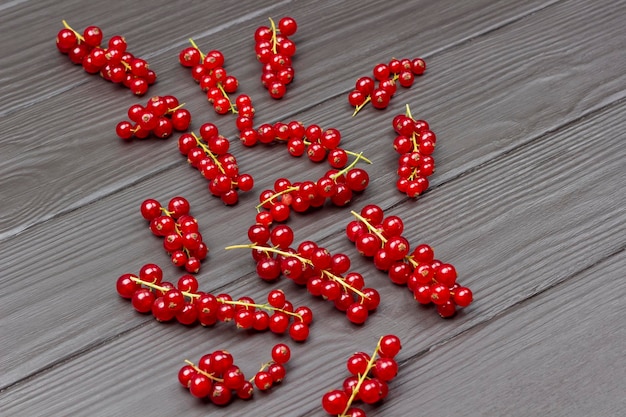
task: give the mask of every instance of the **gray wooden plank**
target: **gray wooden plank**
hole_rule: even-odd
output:
[[[350,59],[361,56],[362,52],[355,46],[365,46],[386,61],[389,55],[375,45],[382,40],[377,31],[356,31],[351,28],[353,24],[376,22],[380,31],[391,30],[400,38],[410,39],[420,36],[421,52],[444,48],[449,44],[458,43],[552,4],[556,0],[535,0],[519,4],[495,4],[482,0],[466,3],[453,8],[422,1],[382,3],[376,2],[338,4],[330,1],[294,5],[293,0],[283,0],[279,2],[249,0],[235,4],[184,2],[173,7],[170,3],[159,1],[148,4],[131,4],[118,0],[108,2],[65,0],[61,2],[20,2],[6,9],[1,17],[3,26],[15,38],[27,42],[28,48],[21,42],[5,43],[0,67],[5,72],[8,102],[0,105],[0,114],[4,115],[39,101],[46,96],[60,94],[84,84],[89,78],[77,71],[58,71],[57,65],[42,69],[39,64],[42,56],[53,57],[58,66],[64,60],[55,58],[54,38],[64,18],[79,31],[89,24],[96,24],[102,27],[106,40],[112,34],[122,34],[129,42],[129,50],[148,58],[170,55],[166,65],[155,61],[155,70],[165,69],[169,65],[189,36],[210,42],[225,51],[241,51],[244,56],[250,57],[252,35],[259,24],[267,24],[266,17],[290,14],[297,18],[301,29],[298,38],[305,50],[311,41],[324,44],[330,39],[342,39],[355,48],[351,51],[344,51]],[[327,69],[351,76],[351,70],[339,61],[331,60]],[[49,93],[42,96],[22,95],[26,89],[45,90]],[[417,22],[402,17],[417,10]],[[257,80],[257,66],[247,61],[255,80]],[[439,24],[425,16],[439,15]],[[111,13],[110,10],[123,10],[123,13]],[[440,29],[445,29],[446,37],[442,36]]]
[[[408,400],[425,415],[434,414],[445,416],[471,415],[492,416],[619,416],[626,408],[626,400],[623,394],[626,389],[624,351],[626,341],[625,312],[622,299],[626,289],[623,273],[626,267],[626,252],[623,251],[586,270],[564,283],[507,311],[503,316],[475,328],[460,337],[439,345],[420,357],[406,359],[394,384],[389,400],[376,411],[381,415],[401,415],[407,412]],[[407,391],[418,395],[407,396]]]
[[[434,125],[440,138],[434,189],[417,202],[407,201],[390,188],[395,157],[389,150],[389,113],[372,111],[344,123],[345,115],[335,109],[346,104],[343,96],[328,100],[323,105],[278,103],[271,111],[278,117],[294,110],[305,120],[338,126],[346,135],[346,146],[375,156],[371,189],[354,201],[353,208],[374,201],[407,219],[407,235],[434,244],[438,254],[462,270],[462,282],[474,288],[479,301],[453,321],[440,321],[431,310],[405,308],[415,304],[406,290],[395,288],[364,259],[358,258],[341,233],[348,216],[343,208],[291,219],[298,237],[320,239],[332,249],[351,251],[356,270],[369,270],[367,279],[392,303],[382,307],[363,328],[354,328],[328,306],[289,286],[289,295],[314,307],[318,318],[311,341],[297,347],[299,361],[288,378],[309,383],[281,387],[269,396],[229,408],[229,412],[266,412],[270,415],[302,415],[306,409],[314,410],[330,379],[339,381],[344,371],[338,366],[355,347],[369,349],[381,331],[392,329],[413,342],[402,352],[411,358],[460,334],[455,343],[465,347],[465,331],[490,319],[497,325],[502,312],[624,248],[623,183],[621,164],[625,149],[621,142],[623,102],[598,110],[623,97],[620,48],[622,3],[611,9],[580,1],[559,4],[479,39],[433,56],[435,83],[406,92],[405,99],[417,93],[418,111]],[[189,197],[203,227],[208,227],[213,253],[201,276],[203,287],[259,295],[275,285],[260,286],[246,254],[220,252],[218,248],[245,238],[245,231],[252,218],[256,192],[243,197],[240,206],[224,210],[204,190],[206,183],[190,168],[174,162],[178,155],[166,153],[170,161],[152,170],[151,163],[172,147],[162,142],[158,148],[131,152],[110,142],[93,162],[100,181],[85,181],[97,191],[85,195],[75,177],[93,174],[88,164],[68,176],[56,167],[54,173],[67,181],[53,194],[34,180],[32,188],[43,194],[49,220],[0,243],[0,250],[10,262],[3,268],[0,299],[1,351],[11,353],[2,359],[2,386],[11,386],[0,394],[0,407],[17,415],[83,414],[223,414],[226,410],[206,409],[177,388],[174,373],[181,357],[196,357],[210,348],[226,346],[253,368],[260,358],[258,352],[278,340],[268,335],[254,337],[224,329],[196,329],[160,325],[136,314],[114,294],[112,283],[121,272],[132,272],[150,259],[166,260],[157,238],[150,237],[137,213],[138,203],[149,195],[164,201],[176,193]],[[241,153],[241,164],[259,173],[259,185],[270,185],[277,171],[290,177],[321,174],[326,168],[277,156],[283,149],[255,148]],[[96,133],[89,143],[76,134],[63,149],[47,154],[44,143],[33,146],[44,167],[90,159],[83,155],[104,137]],[[95,115],[90,122],[96,132],[111,115],[98,111],[111,103],[107,84],[88,88],[96,96],[106,97],[103,103],[80,102]],[[57,201],[59,192],[80,196],[70,212]],[[114,174],[102,157],[112,150],[123,163]],[[41,205],[26,192],[24,182],[16,189],[25,206]],[[67,141],[67,107],[55,114]],[[21,156],[11,169],[26,178],[35,174],[23,168]],[[143,175],[128,178],[143,154]],[[150,361],[150,370],[136,358],[138,348]],[[466,67],[479,68],[468,87]],[[528,59],[543,55],[541,64],[528,69]],[[76,147],[83,158],[69,157],[63,152]],[[552,396],[539,400],[537,410],[549,406]],[[80,381],[81,386],[67,397],[67,386]],[[603,69],[595,74],[588,72],[588,61]],[[124,181],[107,183],[106,175],[125,177]],[[391,406],[405,411],[410,402],[402,402]],[[605,384],[601,370],[591,378]],[[548,43],[544,35],[548,25],[553,36]],[[407,379],[416,378],[420,371],[412,368]],[[549,98],[543,93],[547,85],[554,87]],[[402,108],[401,96],[395,99],[394,109]],[[593,396],[592,405],[604,398],[602,393]],[[146,397],[146,379],[154,388]],[[472,369],[466,375],[480,375],[481,369]],[[166,267],[167,275],[175,275],[174,267]],[[451,380],[440,380],[438,387],[445,387]],[[485,64],[502,59],[494,68]],[[604,31],[595,30],[602,19]]]
[[[620,308],[625,282],[620,278],[626,264],[626,252],[623,250],[554,287],[510,309],[496,319],[489,320],[453,338],[447,339],[426,351],[415,351],[412,339],[405,340],[398,358],[400,362],[399,376],[391,382],[389,396],[383,404],[374,408],[376,415],[406,415],[417,408],[421,413],[448,416],[462,415],[511,416],[559,415],[608,417],[618,415],[624,406],[624,379],[623,345],[626,340],[625,327],[618,324],[624,321],[624,309]],[[245,372],[254,372],[263,354],[276,342],[276,338],[255,335],[254,342],[236,332],[223,332],[207,341],[208,330],[185,329],[180,326],[148,325],[131,334],[124,334],[107,344],[16,388],[11,396],[0,397],[0,409],[12,415],[108,415],[119,413],[138,415],[222,415],[225,411],[233,415],[256,414],[289,416],[322,415],[320,399],[326,390],[338,387],[345,376],[344,361],[355,350],[371,351],[378,336],[365,328],[357,335],[347,328],[343,338],[337,338],[331,333],[342,329],[335,320],[304,345],[295,345],[286,380],[271,392],[247,402],[237,401],[228,406],[228,411],[197,401],[177,385],[175,372],[181,365],[181,358],[194,358],[218,348],[227,347]],[[72,402],[64,401],[68,386],[73,386]]]
[[[54,45],[56,35],[61,28],[64,19],[76,30],[80,32],[88,25],[99,25],[103,31],[105,41],[114,35],[122,35],[127,39],[129,52],[148,60],[157,75],[175,63],[181,45],[187,45],[189,35],[199,35],[210,36],[220,31],[229,31],[243,21],[265,19],[267,14],[290,4],[292,0],[283,0],[279,2],[245,0],[236,4],[185,2],[174,7],[166,1],[158,1],[147,4],[125,2],[116,0],[108,2],[64,0],[63,2],[45,1],[32,1],[20,2],[4,10],[0,20],[4,28],[16,41],[3,43],[1,62],[2,80],[0,85],[5,92],[5,102],[0,105],[0,115],[4,116],[74,89],[95,82],[101,83],[97,77],[87,75],[80,67],[70,64],[66,56],[59,54]],[[115,88],[106,83],[111,92],[105,97],[129,96],[128,90]],[[167,53],[168,60],[151,59]],[[51,62],[43,67],[41,62],[44,57]]]
[[[596,116],[536,142],[454,181],[435,188],[420,204],[420,215],[411,219],[409,214],[415,207],[407,204],[391,211],[406,219],[408,237],[434,245],[440,259],[450,260],[461,272],[460,281],[474,290],[479,301],[453,321],[441,321],[433,312],[420,309],[412,300],[408,291],[396,288],[381,274],[373,271],[369,261],[359,257],[340,233],[350,219],[345,210],[328,210],[321,222],[310,216],[294,217],[292,224],[300,240],[310,238],[323,242],[332,250],[343,250],[352,255],[354,270],[366,271],[370,283],[381,291],[384,303],[361,333],[347,325],[342,317],[323,303],[311,301],[325,326],[342,326],[339,334],[352,331],[360,344],[379,329],[395,329],[414,342],[414,353],[492,317],[516,303],[565,279],[573,272],[584,269],[623,247],[624,226],[623,199],[616,191],[622,188],[624,179],[613,175],[620,165],[625,146],[617,134],[623,127],[624,103]],[[166,258],[160,251],[160,242],[149,236],[135,208],[146,195],[160,184],[162,195],[193,188],[192,184],[177,185],[173,180],[181,174],[173,170],[73,213],[54,225],[48,233],[65,243],[60,249],[41,239],[38,227],[24,233],[19,245],[0,243],[0,248],[15,263],[7,268],[8,279],[2,284],[6,292],[0,299],[2,325],[12,337],[2,341],[2,351],[11,352],[4,360],[3,386],[53,364],[60,359],[100,343],[151,319],[136,317],[127,305],[114,294],[113,284],[118,275],[136,270],[145,262]],[[253,215],[249,205],[242,204],[227,212],[229,221],[211,222],[219,211],[199,212],[200,225],[210,225],[207,240],[215,250],[201,275],[203,288],[241,288],[241,292],[260,291],[249,255],[218,251],[221,247],[243,241]],[[48,260],[44,268],[24,276],[22,266],[31,255],[22,249],[28,248]],[[373,198],[385,185],[376,183],[370,192],[354,203],[356,207],[379,200]],[[23,299],[34,290],[47,296],[24,305]],[[597,152],[587,153],[588,145],[598,143]],[[94,232],[103,244],[94,249]],[[536,164],[529,167],[528,158],[534,158]],[[174,277],[173,267],[163,266]],[[57,314],[48,314],[52,305]],[[59,323],[58,315],[67,318]],[[94,276],[85,280],[86,273]]]
[[[126,109],[138,100],[100,80],[81,81],[81,88],[67,87],[67,83],[77,83],[76,78],[87,77],[77,68],[70,67],[54,49],[48,46],[42,53],[56,63],[53,76],[39,75],[48,85],[64,92],[5,116],[0,126],[7,133],[0,140],[3,150],[0,162],[0,183],[7,205],[0,215],[0,239],[17,233],[32,225],[95,200],[180,162],[178,155],[163,151],[164,144],[124,146],[115,138],[114,125],[125,117]],[[543,6],[544,2],[532,2],[516,5],[493,5],[489,2],[466,3],[462,6],[441,8],[440,21],[450,22],[450,30],[442,32],[438,23],[430,19],[417,26],[412,19],[398,19],[415,8],[415,4],[400,2],[392,7],[375,2],[363,7],[337,6],[334,2],[317,3],[301,10],[301,30],[296,39],[301,47],[297,60],[298,76],[288,98],[280,102],[269,99],[258,82],[259,65],[250,54],[250,33],[266,20],[255,17],[238,23],[235,28],[227,27],[198,40],[201,45],[222,50],[227,58],[227,68],[233,70],[241,81],[241,90],[252,94],[260,123],[275,121],[316,105],[333,96],[341,96],[327,105],[343,110],[346,106],[344,94],[350,89],[356,78],[369,70],[377,59],[387,60],[392,55],[428,54],[482,33]],[[162,51],[149,59],[161,78],[150,94],[174,94],[187,103],[195,118],[194,129],[206,121],[215,121],[232,137],[236,137],[232,117],[217,119],[185,69],[174,63],[177,49],[165,44]],[[174,40],[176,45],[194,35],[184,25],[155,25],[177,27],[178,33],[147,34],[146,49],[167,42],[161,36]],[[354,31],[350,25],[377,19],[382,31],[395,34],[402,40],[378,36],[376,32]],[[326,44],[331,36],[346,43],[338,44],[339,56],[328,59],[329,50],[318,46]],[[41,137],[42,131],[32,120],[40,120],[45,127],[46,139],[24,145],[24,137]],[[52,186],[41,187],[44,175],[48,182],[71,182],[72,186],[57,190]],[[155,7],[151,13],[157,13],[160,19],[170,18],[166,8]],[[16,82],[10,86],[20,95],[33,97]],[[369,51],[374,49],[378,52],[357,57],[342,51]],[[319,82],[319,73],[334,73],[333,81]],[[88,149],[98,149],[98,160],[85,156]],[[411,90],[418,96],[424,82],[420,82]],[[73,123],[68,124],[64,115],[72,111]],[[282,6],[275,13],[294,11]],[[39,89],[35,81],[29,81],[30,88]],[[418,37],[421,41],[418,48],[413,40]],[[202,12],[189,14],[201,18]],[[17,107],[16,98],[8,97]],[[114,164],[118,169],[111,170],[109,164]],[[333,19],[323,19],[327,15],[334,15]],[[113,28],[111,33],[124,32]],[[7,64],[7,71],[15,71]],[[317,119],[309,122],[322,123]]]

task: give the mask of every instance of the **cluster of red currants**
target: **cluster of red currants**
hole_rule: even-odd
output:
[[[355,108],[353,116],[357,114],[367,103],[371,101],[373,107],[377,109],[385,109],[388,105],[397,88],[396,81],[403,87],[408,88],[413,84],[415,75],[422,75],[426,68],[425,60],[418,58],[410,59],[406,58],[400,60],[396,59],[392,59],[388,64],[380,63],[373,68],[373,77],[366,76],[359,78],[356,82],[354,90],[350,92],[348,98],[349,104]]]
[[[189,214],[190,204],[184,197],[176,196],[169,201],[167,208],[161,206],[156,199],[148,199],[142,202],[140,209],[143,217],[150,222],[150,229],[153,234],[164,238],[163,243],[164,248],[171,258],[172,263],[177,266],[184,267],[189,273],[197,273],[201,265],[201,261],[205,259],[209,250],[200,233],[196,218]]]
[[[131,274],[124,274],[119,277],[116,285],[118,294],[122,297],[130,300],[136,311],[143,313],[152,313],[157,321],[166,322],[175,319],[182,324],[191,325],[198,322],[204,326],[212,326],[219,322],[232,322],[240,329],[250,329],[258,331],[270,331],[276,334],[288,333],[293,340],[299,342],[305,341],[309,334],[309,327],[313,320],[313,312],[306,306],[300,306],[294,309],[293,304],[287,300],[282,290],[272,290],[267,297],[267,304],[257,304],[251,297],[242,297],[235,300],[231,295],[224,293],[216,295],[198,291],[198,281],[193,275],[184,275],[179,279],[176,288],[172,283],[163,281],[163,272],[157,264],[146,264],[140,270],[138,276]]]
[[[133,138],[144,139],[152,135],[157,138],[167,138],[171,136],[174,130],[179,131],[186,131],[191,123],[191,113],[186,109],[182,108],[183,104],[179,104],[178,99],[171,95],[166,96],[154,96],[149,99],[145,106],[138,104],[133,105],[128,109],[127,114],[130,121],[125,120],[118,123],[116,127],[116,133],[122,140],[129,140]]]
[[[205,123],[199,128],[200,138],[194,132],[181,135],[178,141],[178,146],[180,153],[187,156],[188,162],[210,181],[208,188],[212,195],[219,197],[225,205],[235,205],[238,201],[238,190],[246,192],[253,188],[254,182],[252,175],[240,173],[236,158],[229,152],[230,144],[229,140],[220,134],[216,125],[212,123]]]
[[[259,223],[249,227],[248,236],[251,244],[229,246],[225,249],[251,249],[253,258],[256,263],[256,272],[262,280],[271,281],[278,279],[281,274],[306,288],[314,296],[320,296],[329,301],[333,302],[336,308],[346,313],[347,319],[356,324],[362,324],[367,320],[369,313],[378,307],[380,300],[379,293],[373,288],[367,288],[362,275],[356,272],[348,272],[351,265],[349,257],[342,253],[332,254],[326,249],[309,240],[301,243],[295,248],[291,248],[294,238],[293,230],[288,225],[278,225],[273,228]]]
[[[292,211],[302,213],[314,208],[323,206],[328,199],[334,206],[343,207],[350,203],[354,194],[364,191],[369,184],[369,174],[363,169],[353,167],[354,163],[340,171],[334,170],[327,171],[325,175],[316,181],[307,180],[293,183],[286,178],[280,178],[275,181],[273,189],[268,189],[261,192],[259,196],[260,203],[256,206],[258,213],[256,219],[258,223],[267,224],[274,222],[283,222],[288,219]]]
[[[365,411],[361,408],[352,406],[355,401],[360,401],[366,404],[374,404],[383,400],[388,395],[388,383],[396,377],[398,370],[398,365],[395,358],[401,348],[401,343],[398,337],[394,335],[387,335],[380,338],[374,352],[371,356],[365,352],[357,352],[350,356],[346,364],[347,368],[351,375],[344,380],[342,389],[329,390],[322,398],[322,407],[328,414],[343,417],[366,417]]]
[[[279,99],[285,95],[286,91],[286,86],[292,82],[295,73],[292,64],[292,58],[296,51],[296,45],[289,37],[296,33],[297,29],[297,24],[294,18],[288,17],[284,17],[278,21],[278,28],[271,18],[269,19],[271,26],[261,26],[257,28],[254,35],[255,43],[255,50],[258,61],[264,66],[261,81],[265,88],[267,88],[272,98]]]
[[[216,405],[226,405],[236,398],[247,400],[253,397],[255,387],[261,391],[266,391],[278,384],[285,378],[286,374],[285,364],[289,361],[291,354],[290,348],[285,344],[281,343],[274,346],[271,352],[272,360],[264,364],[249,381],[238,366],[234,364],[234,358],[228,351],[218,350],[202,356],[196,364],[186,359],[185,364],[178,372],[178,379],[182,386],[188,389],[192,396],[203,399],[207,398]]]
[[[238,119],[237,125],[240,131],[240,139],[244,145],[250,147],[260,143],[266,144],[281,143],[286,144],[289,154],[295,157],[299,157],[305,154],[312,162],[320,162],[327,160],[332,168],[340,169],[346,166],[350,155],[356,156],[354,152],[348,151],[340,147],[341,135],[340,131],[334,128],[323,129],[318,125],[314,124],[307,126],[298,121],[292,121],[288,123],[277,122],[273,124],[266,123],[261,125],[256,129],[252,127],[252,120],[243,119],[241,124]]]
[[[99,74],[105,79],[114,83],[123,85],[130,89],[133,94],[141,96],[147,92],[149,86],[156,82],[156,73],[149,68],[147,61],[136,57],[127,50],[127,43],[122,36],[117,35],[110,38],[106,49],[100,46],[103,39],[103,31],[97,26],[88,26],[81,34],[70,27],[67,22],[63,21],[64,28],[59,31],[56,38],[56,44],[59,51],[67,55],[74,64],[81,65],[88,74]]]
[[[399,178],[396,184],[397,189],[410,197],[416,197],[428,189],[429,183],[428,178],[435,170],[434,158],[430,155],[435,151],[436,135],[431,131],[428,123],[423,120],[416,120],[412,117],[409,106],[407,104],[406,113],[395,116],[392,123],[396,134],[393,144],[395,150],[400,154],[397,173]]]
[[[229,96],[237,91],[238,85],[238,81],[236,77],[228,74],[224,67],[225,59],[223,54],[218,50],[211,50],[206,54],[202,53],[196,44],[190,39],[192,46],[184,49],[179,53],[179,61],[183,66],[191,68],[191,73],[193,78],[199,85],[202,91],[206,92],[208,101],[212,104],[215,111],[217,114],[236,113],[237,111]]]
[[[366,205],[360,213],[352,212],[356,219],[350,222],[346,228],[346,233],[349,240],[355,243],[357,250],[364,256],[373,258],[374,265],[377,269],[388,272],[389,280],[398,285],[406,285],[420,304],[435,304],[440,316],[446,318],[454,315],[457,307],[467,307],[473,300],[472,290],[457,283],[457,272],[453,265],[441,261],[434,258],[434,251],[429,245],[423,244],[417,246],[411,251],[409,242],[402,234],[404,227],[403,221],[397,216],[384,216],[383,210],[375,205]]]

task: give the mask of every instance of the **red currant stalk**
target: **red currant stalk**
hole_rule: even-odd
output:
[[[194,371],[205,376],[211,380],[217,382],[224,382],[223,378],[219,378],[212,374],[204,371],[194,364],[192,361],[185,359],[184,362],[188,365],[192,367]]]
[[[360,153],[356,154],[356,153],[345,151],[348,153],[356,156],[356,159],[349,165],[334,174],[330,175],[330,177],[334,182],[338,178],[345,174],[356,165],[357,162],[361,159],[368,163],[368,164],[372,164],[372,162]],[[300,187],[298,186],[290,186],[279,192],[273,194],[268,198],[264,200],[255,206],[257,212],[261,212],[261,208],[267,204],[273,202],[273,200],[283,195],[288,194],[294,191],[298,191]]]
[[[278,45],[277,36],[277,30],[276,25],[273,19],[271,17],[267,19],[269,19],[271,28],[272,36],[272,51],[275,55],[277,52],[277,43]]]
[[[199,52],[200,56],[200,61],[201,63],[204,62],[206,56],[197,45],[193,39],[191,38],[189,38],[189,42],[191,43],[192,47],[196,49]]]
[[[207,155],[211,158],[220,171],[220,172],[224,174],[226,172],[223,167],[222,164],[214,153],[209,149],[208,145],[203,142],[194,132],[191,132],[191,134],[196,141],[197,146],[201,148],[204,152]]]
[[[372,94],[368,95],[362,103],[356,106],[355,105],[355,109],[352,115],[352,117],[356,116],[359,111],[368,103],[371,101],[371,95]]]
[[[233,245],[225,248],[225,250],[238,249],[249,249],[261,251],[266,253],[270,252],[285,257],[292,257],[307,265],[312,266],[314,265],[311,260],[298,254],[285,251],[276,248],[261,246],[252,243],[250,244]],[[326,270],[321,270],[321,273],[328,279],[336,282],[345,289],[353,292],[363,299],[369,299],[370,297],[366,294],[346,283],[342,277],[334,274],[330,271]]]
[[[372,96],[373,95],[369,94],[362,103],[356,106],[354,111],[352,115],[352,117],[356,116],[359,111],[368,103],[372,101]],[[399,74],[394,74],[391,79],[394,83],[399,78]],[[384,108],[388,106],[386,105],[382,105],[382,103],[380,108]]]
[[[226,98],[229,104],[229,111],[234,114],[238,113],[237,109],[236,108],[225,90],[221,82],[217,82],[217,87],[220,91],[222,94],[224,98]],[[200,62],[204,62],[206,56],[197,45],[193,39],[189,37],[189,40],[193,48],[194,48],[199,52],[200,56]]]
[[[85,40],[83,36],[75,30],[63,19],[62,22],[63,26],[67,29],[71,30],[75,35],[79,42],[85,42]]]
[[[418,141],[419,133],[415,131],[414,130],[411,136],[411,141],[413,145],[413,152],[418,152],[420,151],[420,147]],[[415,123],[416,121],[413,117],[410,110],[409,104],[406,104],[406,111],[405,113],[408,118]],[[428,153],[428,154],[432,153],[432,149],[430,149]],[[433,143],[433,149],[435,145]],[[423,150],[424,153],[427,150]],[[412,176],[416,174],[414,172],[414,174]]]
[[[346,406],[344,410],[339,417],[349,417],[346,413],[351,406],[357,395],[362,384],[368,377],[369,372],[374,365],[378,355],[381,345],[384,336],[379,339],[376,347],[367,364],[365,371],[359,376],[357,384],[355,385],[349,398]]]
[[[242,306],[248,308],[256,308],[283,313],[303,321],[303,318],[300,314],[290,311],[272,306],[269,304],[259,304],[236,300],[231,300],[223,299],[218,297],[217,302],[221,304],[226,304]],[[140,279],[139,277],[131,276],[130,279],[137,283],[164,293],[168,291],[170,288],[146,281]],[[199,298],[201,295],[196,293],[184,291],[180,291],[182,295],[191,299]]]
[[[182,249],[186,256],[187,261],[185,265],[186,270],[191,273],[198,273],[200,266],[200,260],[202,259],[196,257],[187,247],[183,246]],[[168,210],[164,207],[160,207],[161,212],[165,215],[171,218],[177,213]],[[174,230],[179,236],[183,237],[183,232],[181,229],[179,224],[175,220],[174,225]],[[189,260],[196,259],[190,263]]]

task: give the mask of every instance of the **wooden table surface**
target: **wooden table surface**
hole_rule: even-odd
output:
[[[344,362],[354,351],[373,351],[379,337],[392,332],[401,338],[400,367],[384,403],[364,407],[368,416],[623,416],[626,411],[626,251],[626,163],[626,30],[626,0],[435,1],[161,1],[17,0],[0,2],[0,90],[0,254],[0,416],[325,416],[320,400],[324,393],[340,386],[347,373]],[[177,57],[191,36],[203,50],[220,49],[226,57],[226,69],[240,80],[239,91],[251,95],[256,111],[255,124],[295,121],[340,129],[343,147],[371,158],[373,165],[360,164],[371,176],[369,187],[346,207],[325,206],[320,210],[289,217],[296,241],[313,240],[332,251],[349,254],[352,264],[381,295],[381,304],[362,327],[350,324],[343,313],[285,278],[268,284],[259,279],[248,251],[224,251],[227,245],[246,243],[260,193],[281,176],[296,181],[320,178],[329,166],[289,156],[282,145],[245,147],[239,142],[234,115],[217,116]],[[211,252],[197,276],[202,290],[262,299],[271,289],[281,288],[295,305],[309,305],[315,316],[308,341],[294,344],[287,336],[243,331],[225,322],[209,328],[160,322],[137,312],[115,292],[116,278],[152,262],[160,265],[169,281],[183,274],[169,262],[160,238],[151,235],[138,207],[148,197],[164,202],[177,195],[187,198]],[[343,231],[357,210],[372,203],[405,220],[405,235],[413,245],[429,243],[440,260],[456,265],[460,282],[474,290],[474,302],[451,319],[441,319],[433,308],[419,306],[405,287],[395,285],[356,250]],[[255,187],[230,208],[209,194],[206,181],[177,151],[177,138],[121,141],[114,132],[131,104],[146,102],[149,96],[173,94],[192,112],[192,131],[212,121],[228,139],[242,171],[254,175]],[[177,373],[186,358],[192,360],[217,349],[228,349],[244,372],[251,376],[275,343],[287,342],[293,350],[285,381],[268,392],[221,407],[195,399],[178,384]],[[126,38],[131,52],[148,60],[159,80],[143,98],[86,73],[57,51],[54,42],[63,20],[79,30],[94,23],[102,28],[106,39],[118,33]],[[403,112],[406,104],[437,133],[436,166],[428,191],[414,200],[395,189],[397,156],[393,149],[392,117]],[[257,27],[288,14],[297,20],[295,78],[283,100],[272,100],[259,82],[261,67],[255,58],[253,34]],[[368,74],[376,63],[417,55],[426,59],[428,70],[408,89],[400,88],[385,111],[366,107],[354,118],[346,97],[357,78]]]

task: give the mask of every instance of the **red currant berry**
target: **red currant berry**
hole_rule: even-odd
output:
[[[205,375],[197,373],[191,377],[188,384],[188,387],[191,394],[192,395],[197,398],[203,398],[207,397],[210,393],[212,389],[212,382],[210,378]]]
[[[352,323],[357,324],[363,324],[367,319],[369,315],[368,310],[363,304],[359,303],[352,303],[348,308],[346,312],[347,317]]]
[[[295,20],[291,17],[284,17],[279,20],[278,24],[278,28],[281,34],[282,35],[286,36],[290,36],[296,33],[297,29],[297,24]]]
[[[453,302],[460,307],[466,307],[471,303],[473,299],[473,295],[470,289],[466,287],[459,287],[454,291]]]
[[[293,322],[289,327],[289,334],[292,339],[297,342],[303,342],[308,338],[309,334],[309,326],[303,322]]]
[[[400,340],[397,336],[393,335],[386,335],[381,338],[379,345],[379,349],[378,352],[381,357],[388,358],[394,358],[402,348]]]
[[[333,390],[323,395],[322,402],[322,407],[328,414],[333,415],[341,415],[348,405],[349,398],[345,391],[341,390]]]

